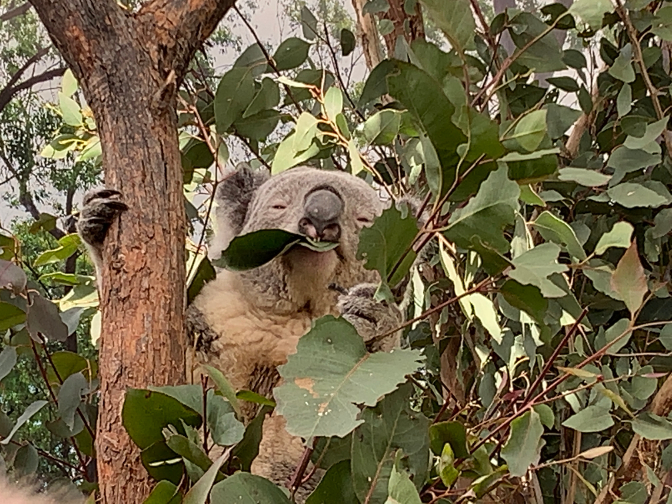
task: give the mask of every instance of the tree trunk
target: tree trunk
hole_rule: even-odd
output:
[[[151,487],[150,478],[140,462],[140,452],[127,435],[122,423],[121,414],[125,391],[128,387],[145,388],[149,385],[179,384],[185,381],[184,289],[185,285],[185,218],[180,157],[175,109],[177,88],[195,51],[214,29],[234,0],[151,0],[135,14],[123,9],[113,0],[31,0],[55,44],[76,75],[96,119],[102,146],[106,185],[121,190],[130,209],[112,226],[106,241],[101,283],[102,334],[99,362],[101,392],[96,441],[98,473],[102,502],[110,504],[143,502]]]
[[[378,32],[374,17],[370,14],[365,14],[361,11],[367,0],[352,0],[352,4],[356,14],[357,20],[358,36],[361,43],[367,67],[370,70],[379,64],[384,58],[380,44]]]
[[[404,37],[409,45],[414,39],[425,37],[425,32],[420,2],[416,2],[414,7],[413,14],[408,14],[405,9],[405,0],[388,0],[389,8],[386,12],[380,14],[380,19],[387,19],[392,22],[394,27],[393,31],[383,36],[386,45],[388,57],[394,57],[397,41],[400,36]]]

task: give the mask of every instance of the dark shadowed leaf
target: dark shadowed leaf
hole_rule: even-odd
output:
[[[431,448],[435,455],[441,455],[444,444],[449,443],[456,457],[461,458],[465,458],[469,456],[467,441],[466,429],[462,423],[455,421],[447,421],[433,424],[429,429],[430,443]]]
[[[524,476],[531,465],[538,463],[541,454],[541,450],[545,443],[542,439],[544,429],[537,411],[531,410],[511,422],[511,429],[508,440],[502,448],[501,456],[506,460],[511,475],[519,477]]]
[[[384,211],[374,222],[372,226],[361,230],[357,258],[366,260],[365,268],[378,271],[383,280],[387,279],[392,286],[396,286],[407,273],[415,259],[416,254],[413,250],[409,250],[418,232],[417,221],[410,211],[406,212],[406,217],[402,216],[402,212],[394,206]],[[394,272],[392,270],[406,252],[408,252]]]
[[[273,56],[277,70],[288,70],[298,67],[306,61],[310,47],[309,43],[296,37],[292,37],[283,41],[278,48]]]
[[[248,68],[234,67],[223,76],[218,86],[215,97],[214,104],[215,121],[218,133],[225,133],[236,120],[242,117],[243,112],[247,109],[254,97],[255,93],[254,79],[252,70]]]
[[[301,9],[301,17],[302,31],[303,37],[309,40],[314,40],[318,32],[317,25],[317,20],[311,11],[305,5]]]
[[[20,447],[17,451],[14,458],[14,469],[13,476],[19,478],[33,474],[37,471],[39,460],[38,452],[32,444],[28,443]]]
[[[420,413],[410,410],[410,397],[414,391],[412,385],[406,384],[397,391],[383,399],[375,408],[366,408],[362,414],[364,422],[354,433],[352,448],[352,479],[357,497],[364,503],[367,495],[371,495],[370,502],[384,502],[388,494],[389,479],[394,462],[394,453],[401,448],[403,452],[403,460],[410,471],[415,487],[420,489],[424,483],[428,472],[429,442],[428,429],[430,422]]]
[[[504,283],[500,289],[500,293],[509,304],[514,307],[524,311],[540,324],[543,324],[544,319],[548,306],[548,301],[543,296],[537,287],[530,285],[523,285],[513,280],[509,280]]]
[[[350,463],[350,460],[342,460],[329,468],[318,485],[308,498],[305,504],[332,504],[353,503],[357,502],[353,487]]]
[[[69,334],[68,328],[60,318],[57,306],[52,302],[44,298],[36,292],[31,292],[30,297],[31,303],[28,308],[26,322],[27,328],[32,338],[41,341],[39,337],[40,334],[51,341],[65,341]]]
[[[181,501],[181,497],[179,494],[177,486],[169,481],[165,480],[161,480],[156,485],[143,504],[177,504]]]
[[[163,393],[140,389],[127,389],[122,412],[123,424],[132,440],[142,449],[146,448],[153,444],[164,440],[162,429],[172,424],[181,434],[185,434],[182,423],[198,428],[202,422],[201,415],[174,398]]]
[[[239,236],[233,239],[226,250],[222,252],[221,258],[211,262],[215,266],[225,268],[235,271],[241,271],[255,268],[267,263],[279,255],[287,251],[295,245],[304,246],[316,252],[326,252],[337,247],[339,243],[331,242],[315,242],[304,236],[277,229],[265,229]]]
[[[356,46],[356,39],[354,34],[350,30],[343,28],[340,33],[340,40],[341,50],[342,56],[347,56],[352,53],[352,52]]]
[[[491,173],[481,186],[477,194],[465,206],[454,211],[444,232],[447,238],[462,248],[474,250],[482,254],[486,247],[502,253],[508,252],[510,245],[503,235],[503,228],[514,223],[514,212],[518,207],[518,199],[520,192],[518,184],[508,179],[506,166],[502,166],[496,171]]]
[[[22,269],[17,266],[12,262],[0,259],[0,289],[10,289],[14,294],[18,294],[24,290],[27,281],[26,276]]]

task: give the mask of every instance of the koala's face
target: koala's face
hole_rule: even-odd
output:
[[[347,173],[321,170],[304,167],[292,169],[270,178],[258,188],[249,206],[241,234],[263,229],[278,228],[294,233],[302,234],[318,240],[339,242],[336,252],[342,260],[354,261],[359,239],[359,232],[363,227],[371,225],[376,217],[382,212],[384,205],[375,190],[362,180]]]

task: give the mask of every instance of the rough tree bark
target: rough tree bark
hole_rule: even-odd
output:
[[[420,3],[416,2],[411,15],[405,11],[405,0],[388,0],[388,11],[378,13],[378,18],[390,20],[394,27],[391,32],[383,36],[388,57],[393,57],[398,37],[403,36],[409,44],[416,39],[425,37],[424,25]],[[370,14],[364,14],[362,10],[367,0],[351,0],[357,17],[358,34],[363,50],[367,67],[372,69],[385,58],[380,42],[380,36],[374,16]]]
[[[181,383],[185,378],[184,292],[185,274],[185,225],[181,168],[175,109],[177,88],[195,51],[200,47],[235,0],[149,0],[136,13],[126,10],[113,0],[30,0],[53,41],[78,79],[96,119],[102,145],[106,185],[122,191],[130,208],[111,229],[106,243],[102,279],[101,305],[103,310],[100,356],[101,399],[96,441],[99,484],[102,502],[112,504],[142,502],[150,490],[149,478],[140,461],[140,454],[125,432],[120,417],[126,388]]]
[[[380,18],[390,20],[394,27],[393,31],[383,36],[387,50],[388,56],[394,55],[398,37],[403,36],[409,44],[416,39],[425,37],[425,32],[420,2],[416,2],[411,15],[407,12],[405,6],[405,0],[388,0],[389,8],[386,12],[380,13]]]
[[[358,36],[360,40],[365,58],[367,68],[371,69],[378,65],[384,58],[380,44],[379,35],[374,17],[370,14],[364,14],[362,10],[364,5],[366,4],[366,0],[352,0],[352,4],[356,14],[357,18]]]

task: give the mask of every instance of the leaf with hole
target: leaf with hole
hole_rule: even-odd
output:
[[[358,404],[374,406],[382,396],[391,392],[419,367],[421,359],[418,351],[397,349],[392,352],[367,353],[364,341],[347,321],[327,316],[317,320],[310,331],[299,340],[296,353],[289,356],[287,363],[278,369],[285,383],[273,390],[277,405],[276,411],[286,418],[288,433],[306,438],[317,436],[344,436],[361,424]]]

